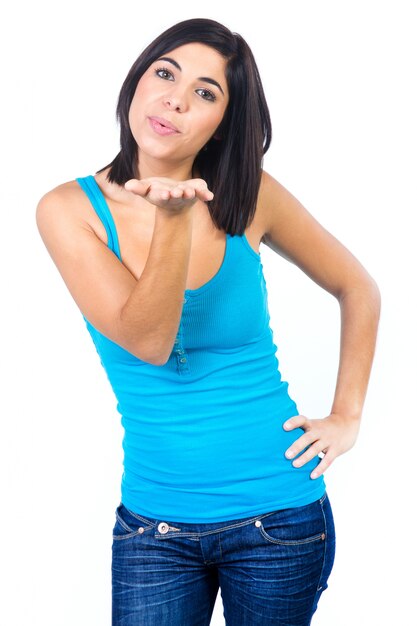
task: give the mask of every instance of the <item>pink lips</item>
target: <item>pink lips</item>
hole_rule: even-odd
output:
[[[154,116],[148,118],[150,125],[156,133],[163,136],[168,135],[176,134],[180,132],[174,125],[167,120],[163,118]]]

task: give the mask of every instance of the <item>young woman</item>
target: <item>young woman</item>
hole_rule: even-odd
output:
[[[134,63],[123,84],[116,109],[121,128],[121,150],[112,162],[92,175],[64,183],[42,196],[37,209],[37,222],[43,240],[82,314],[118,401],[123,426],[124,470],[113,532],[112,589],[113,625],[208,626],[220,586],[227,626],[262,625],[308,626],[332,569],[335,546],[334,524],[322,474],[337,457],[352,447],[357,436],[375,347],[380,303],[379,288],[356,258],[313,217],[280,183],[262,169],[262,161],[271,141],[270,117],[254,57],[244,39],[213,20],[193,19],[174,25],[150,44]],[[280,374],[268,312],[267,293],[259,250],[261,242],[296,264],[318,284],[338,299],[342,315],[340,363],[332,413],[318,420],[301,415]]]

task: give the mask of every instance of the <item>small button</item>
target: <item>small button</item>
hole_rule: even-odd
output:
[[[144,528],[142,527],[141,526],[138,530],[141,535],[144,531]]]
[[[184,363],[188,360],[187,359],[183,357],[183,358],[180,359],[181,364],[182,363]]]
[[[258,527],[260,527],[262,524],[260,520],[256,520],[255,522],[255,526]]]
[[[158,525],[158,529],[161,534],[166,534],[169,530],[169,526],[167,523],[163,522],[162,522]]]

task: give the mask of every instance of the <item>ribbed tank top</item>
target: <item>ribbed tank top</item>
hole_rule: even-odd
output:
[[[283,421],[299,413],[296,404],[288,392],[288,383],[281,378],[268,308],[268,297],[261,259],[244,236],[226,234],[226,246],[223,262],[216,275],[198,289],[185,289],[183,308],[174,347],[167,363],[162,366],[153,365],[141,360],[102,334],[84,317],[86,324],[115,395],[123,429],[123,473],[121,483],[121,501],[128,509],[148,517],[181,522],[207,523],[237,519],[276,510],[308,504],[321,497],[325,490],[323,477],[313,480],[308,476],[319,461],[317,457],[301,468],[295,468],[283,453],[304,432],[300,429],[288,432],[283,429]],[[94,176],[76,179],[89,198],[107,232],[108,246],[122,262],[117,233],[109,208]]]

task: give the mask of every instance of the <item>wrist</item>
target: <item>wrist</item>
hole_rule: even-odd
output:
[[[346,421],[355,421],[360,422],[362,415],[362,410],[357,407],[345,407],[341,408],[334,405],[331,410],[331,415],[337,416],[342,419]]]

